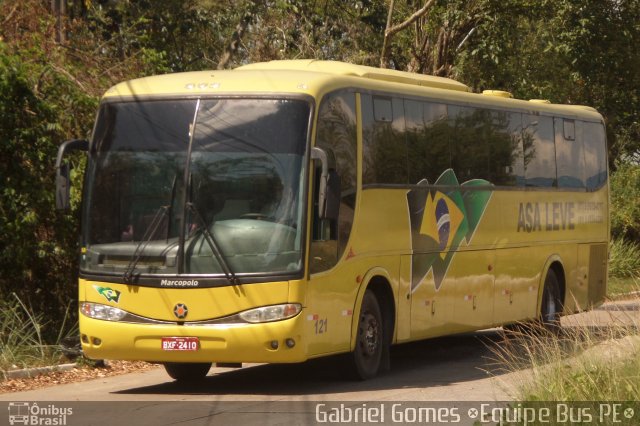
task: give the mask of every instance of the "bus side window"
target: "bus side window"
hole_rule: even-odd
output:
[[[408,161],[409,183],[416,184],[424,179],[431,183],[435,182],[444,171],[450,168],[451,159],[450,146],[451,133],[447,121],[447,108],[446,104],[409,100],[405,100],[404,104],[406,127],[406,136],[408,151]]]
[[[335,265],[345,251],[350,234],[354,216],[357,184],[357,134],[355,100],[355,93],[342,91],[328,95],[321,103],[318,115],[316,139],[316,146],[324,150],[331,159],[330,163],[334,163],[335,169],[331,174],[335,177],[339,176],[341,189],[340,198],[339,215],[337,220],[319,220],[317,205],[315,205],[312,212],[313,216],[312,239],[310,246],[310,272],[315,273],[330,269]],[[315,171],[314,196],[314,203],[318,202],[318,194],[320,169]]]
[[[584,155],[582,135],[581,136],[582,127],[580,122],[577,123],[573,120],[558,117],[554,118],[557,169],[558,181],[558,187],[563,188],[585,188],[584,169]]]
[[[526,186],[531,187],[557,187],[556,176],[555,145],[554,141],[553,118],[548,116],[527,114],[523,114],[522,118],[525,174]]]
[[[583,128],[583,134],[585,166],[585,171],[586,185],[588,190],[595,190],[599,188],[606,182],[607,170],[607,152],[604,127],[601,123],[586,122],[582,122]]]
[[[402,99],[384,96],[361,94],[363,129],[363,185],[374,184],[408,184],[407,161],[407,142],[405,138],[405,128],[404,107]]]
[[[489,142],[492,130],[492,120],[490,110],[479,108],[451,105],[448,109],[450,125],[455,129],[453,140],[451,144],[452,156],[452,167],[460,183],[475,179],[489,179]]]
[[[489,181],[496,186],[524,186],[524,167],[522,137],[522,125],[520,113],[501,111],[492,111],[492,131],[488,139],[489,149]]]

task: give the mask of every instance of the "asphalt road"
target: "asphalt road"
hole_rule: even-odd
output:
[[[177,384],[165,373],[163,368],[30,391],[0,395],[0,401],[38,401],[38,409],[30,409],[37,414],[43,409],[46,417],[57,416],[62,425],[61,406],[75,410],[64,418],[65,425],[106,424],[135,425],[154,424],[200,425],[205,424],[319,424],[331,420],[328,414],[335,414],[334,420],[345,420],[345,415],[350,415],[350,421],[342,424],[395,424],[397,419],[408,420],[405,413],[392,413],[393,404],[413,415],[417,414],[413,406],[428,407],[446,407],[450,416],[452,407],[471,407],[479,401],[505,401],[514,398],[521,372],[506,372],[495,354],[506,344],[499,329],[478,332],[394,346],[391,355],[391,370],[369,381],[352,381],[344,377],[343,358],[335,357],[291,365],[247,365],[240,369],[212,368],[207,378],[198,385]],[[563,319],[565,327],[605,328],[614,325],[636,323],[639,305],[635,303],[620,303],[605,306],[596,311]],[[0,426],[6,417],[0,411]],[[376,415],[385,410],[382,421]],[[436,411],[425,411],[426,415],[435,415]]]

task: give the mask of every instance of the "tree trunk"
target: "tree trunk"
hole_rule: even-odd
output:
[[[67,0],[51,0],[51,9],[56,18],[56,27],[55,41],[59,43],[66,43],[66,36],[64,22],[65,17],[66,19],[67,7]]]
[[[405,29],[428,12],[435,1],[436,0],[427,0],[422,8],[415,12],[404,21],[399,24],[392,26],[392,18],[394,6],[394,0],[391,0],[390,3],[386,26],[384,35],[383,44],[380,60],[380,68],[387,68],[389,63],[391,38],[397,33]]]

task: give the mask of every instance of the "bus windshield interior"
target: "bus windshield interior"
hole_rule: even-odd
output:
[[[302,270],[303,203],[305,163],[310,107],[307,101],[287,99],[238,99],[195,99],[106,102],[101,106],[90,150],[83,214],[83,252],[80,269],[87,273],[143,276],[150,275],[226,275],[227,268],[234,274],[289,274]]]

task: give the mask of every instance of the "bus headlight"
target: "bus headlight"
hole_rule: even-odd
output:
[[[81,313],[90,318],[111,321],[119,321],[123,319],[127,314],[127,312],[118,308],[110,306],[95,303],[83,302],[79,304]]]
[[[290,318],[296,315],[301,311],[302,307],[300,304],[282,304],[280,305],[275,305],[262,307],[249,310],[239,313],[238,316],[243,320],[250,323],[257,323],[277,321]]]

